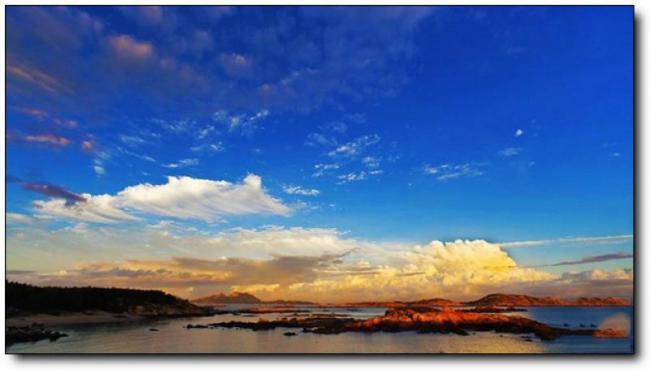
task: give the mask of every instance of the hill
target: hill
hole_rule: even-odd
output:
[[[490,294],[474,301],[465,302],[466,305],[481,307],[502,306],[517,306],[521,307],[536,306],[629,306],[630,302],[624,298],[608,297],[603,298],[599,297],[581,297],[574,301],[569,301],[553,297],[537,297],[525,295],[507,294]]]
[[[251,294],[247,293],[238,292],[234,292],[228,295],[220,293],[192,300],[192,303],[201,305],[220,304],[252,304],[263,303],[260,299]]]
[[[191,301],[192,303],[203,306],[227,304],[256,304],[279,305],[315,305],[315,303],[307,301],[287,300],[280,300],[264,301],[251,294],[242,292],[233,292],[228,295],[221,293],[195,299]]]
[[[6,310],[8,315],[16,315],[40,313],[52,313],[94,311],[104,311],[112,313],[126,313],[144,316],[179,316],[204,314],[205,310],[186,301],[161,291],[114,288],[80,287],[40,287],[14,282],[6,282]]]
[[[576,300],[576,305],[583,306],[630,306],[631,304],[629,300],[623,298],[613,297],[600,298],[596,297],[581,297]]]
[[[537,297],[524,295],[504,294],[497,293],[495,294],[490,294],[474,301],[464,302],[468,305],[477,306],[564,306],[569,305],[567,301],[552,297]]]

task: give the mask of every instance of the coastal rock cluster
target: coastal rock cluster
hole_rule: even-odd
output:
[[[44,325],[35,324],[20,327],[14,326],[7,326],[5,330],[5,347],[15,343],[26,342],[34,342],[46,339],[51,341],[55,341],[62,337],[66,337],[67,334],[56,331],[52,331],[45,328]]]
[[[350,318],[330,317],[283,318],[276,320],[260,320],[256,322],[247,322],[235,321],[216,323],[205,325],[187,325],[187,329],[224,328],[235,328],[248,329],[256,331],[280,328],[302,328],[304,332],[309,332],[319,334],[337,334],[345,332],[393,332],[414,331],[420,333],[454,333],[460,335],[469,335],[469,331],[493,331],[503,333],[532,334],[543,340],[552,340],[564,335],[574,335],[603,337],[626,337],[627,333],[621,330],[613,329],[583,329],[575,330],[564,328],[557,328],[524,317],[511,315],[472,312],[461,310],[415,307],[409,308],[397,307],[388,309],[383,316],[376,317],[365,320],[358,320]]]

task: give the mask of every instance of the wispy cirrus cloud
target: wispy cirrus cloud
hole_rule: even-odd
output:
[[[504,157],[510,157],[520,155],[523,150],[522,148],[516,147],[508,147],[498,152],[498,155]]]
[[[53,76],[38,69],[22,65],[18,65],[10,62],[7,66],[6,71],[9,76],[32,84],[41,88],[51,93],[71,93],[72,91],[70,88]]]
[[[252,114],[247,114],[243,113],[239,114],[235,114],[231,113],[227,110],[220,110],[215,112],[212,117],[212,120],[217,123],[226,125],[231,132],[239,129],[244,130],[249,129],[253,129],[255,124],[260,122],[268,117],[270,114],[269,110],[264,109]]]
[[[283,191],[288,194],[295,195],[312,196],[316,196],[320,194],[320,191],[316,189],[310,189],[304,188],[300,186],[290,185],[284,185],[283,187]]]
[[[176,162],[167,164],[168,165],[164,165],[164,167],[172,169],[189,167],[196,166],[200,163],[199,159],[197,158],[185,158],[187,159],[182,159]]]
[[[314,166],[314,170],[315,170],[312,176],[315,177],[320,177],[332,171],[340,168],[341,167],[339,164],[335,163],[319,163],[315,165]]]
[[[482,176],[484,173],[481,168],[484,164],[470,163],[465,163],[461,164],[444,164],[436,166],[425,164],[422,169],[423,174],[435,176],[437,180],[444,181],[467,177],[475,177]]]
[[[500,243],[501,247],[508,249],[513,248],[520,248],[544,246],[557,245],[587,245],[591,244],[595,245],[627,243],[632,242],[634,237],[633,235],[616,235],[614,236],[581,237],[567,237],[563,238],[547,239],[523,241],[508,242]]]
[[[380,142],[380,137],[375,134],[361,136],[354,140],[341,145],[337,147],[333,150],[328,153],[328,156],[335,158],[343,157],[346,158],[350,158],[355,157],[366,152],[368,148]]]
[[[384,172],[381,170],[371,170],[367,171],[363,170],[358,172],[351,172],[344,174],[339,175],[337,184],[343,184],[352,182],[356,182],[360,181],[365,180],[373,176],[381,175]]]
[[[13,176],[7,176],[7,182],[16,184],[26,190],[53,198],[60,198],[64,200],[66,204],[73,204],[77,202],[84,202],[85,198],[82,196],[74,193],[62,187],[44,183],[28,182]]]
[[[544,267],[565,266],[569,266],[587,264],[593,263],[602,262],[613,260],[626,259],[632,258],[635,256],[633,254],[625,252],[620,252],[616,253],[612,253],[593,256],[587,256],[577,260],[562,261],[560,262],[549,264],[532,266],[535,267]]]
[[[40,145],[48,147],[59,148],[63,148],[67,147],[72,144],[72,140],[67,137],[53,134],[46,133],[42,134],[33,134],[23,135],[19,133],[7,133],[7,141],[25,144],[36,145]]]

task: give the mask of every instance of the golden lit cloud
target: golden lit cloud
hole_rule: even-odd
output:
[[[520,265],[499,245],[480,240],[443,242],[434,241],[425,245],[386,245],[346,238],[334,229],[315,229],[270,227],[263,229],[235,229],[214,234],[199,234],[174,223],[162,223],[138,232],[123,232],[118,236],[108,228],[94,229],[85,224],[55,233],[51,243],[58,246],[64,243],[74,252],[76,261],[87,259],[87,263],[62,263],[57,271],[15,275],[9,278],[38,284],[118,286],[164,290],[184,296],[196,297],[217,292],[246,291],[265,299],[295,299],[325,302],[344,302],[366,300],[422,299],[439,296],[458,299],[470,299],[497,291],[566,296],[592,295],[597,292],[607,295],[627,295],[631,293],[632,272],[628,270],[613,271],[597,270],[559,275]],[[42,267],[25,264],[14,249],[20,245],[30,245],[29,235],[11,235],[9,241],[8,260],[17,269],[42,271]],[[37,255],[32,244],[30,256]]]

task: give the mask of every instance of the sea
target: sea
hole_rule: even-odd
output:
[[[604,327],[628,327],[630,334],[627,338],[599,338],[583,336],[565,336],[553,341],[542,341],[533,335],[489,332],[471,332],[468,337],[454,334],[419,334],[415,332],[385,333],[345,333],[334,335],[304,333],[299,329],[279,329],[264,331],[225,328],[187,329],[187,324],[206,324],[218,322],[270,320],[292,314],[279,313],[255,315],[229,314],[206,317],[164,319],[130,322],[51,327],[69,335],[52,342],[45,340],[33,343],[19,343],[6,348],[7,353],[103,354],[114,353],[217,354],[255,353],[260,354],[278,353],[363,354],[377,353],[386,354],[478,354],[482,353],[503,354],[542,354],[546,353],[583,354],[628,354],[633,352],[633,309],[629,307],[535,307],[523,312],[508,313],[523,316],[558,327],[581,328]],[[360,319],[383,315],[386,309],[381,307],[359,308],[309,307],[295,307],[316,314],[338,314]],[[232,305],[222,309],[242,309],[246,305]],[[296,336],[284,336],[285,332],[295,332]]]

